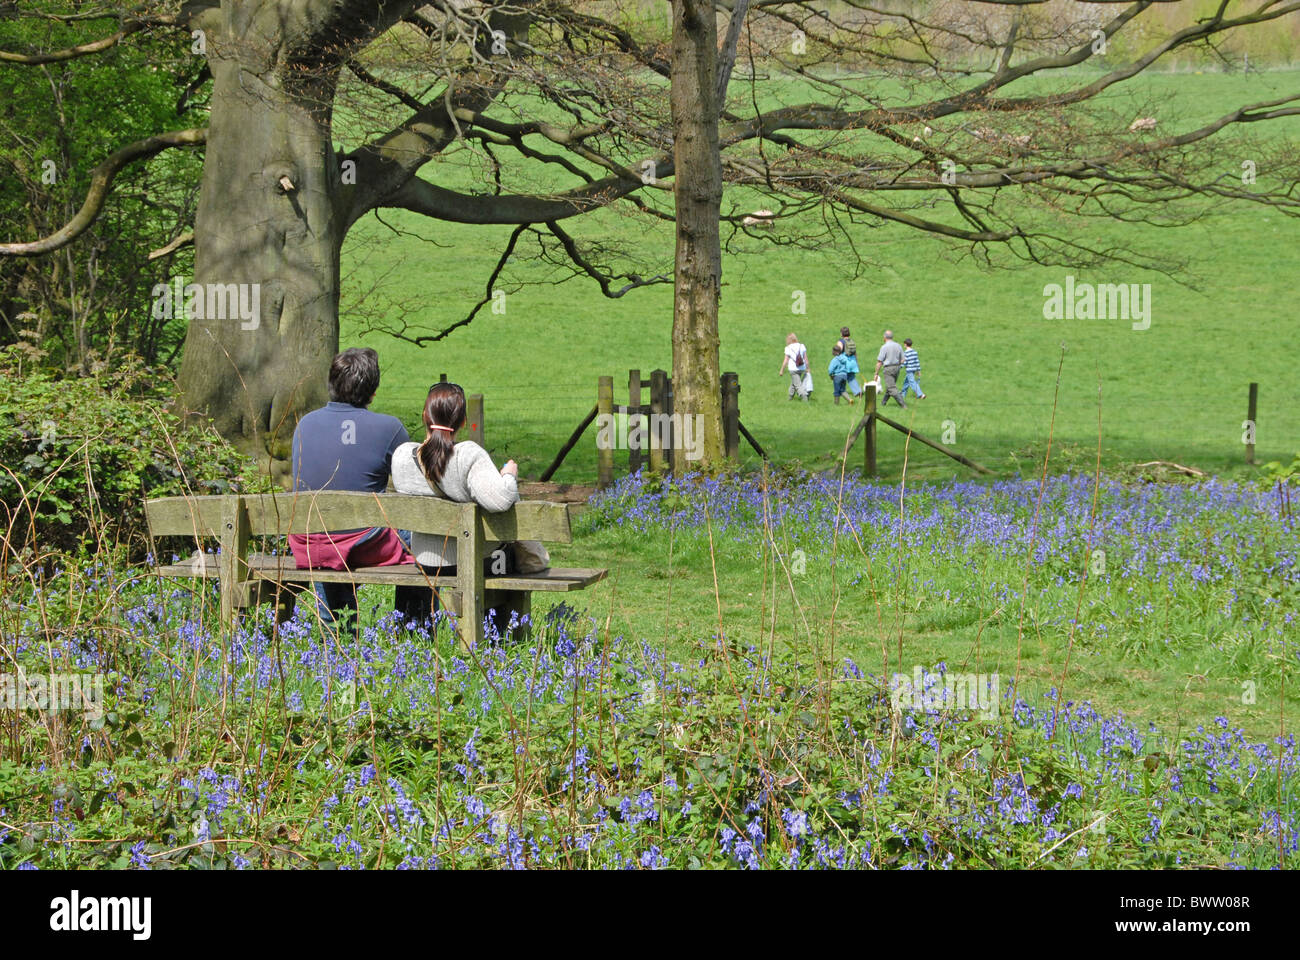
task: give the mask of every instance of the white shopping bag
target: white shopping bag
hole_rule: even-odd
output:
[[[814,388],[814,380],[811,371],[805,371],[803,379],[803,386],[806,393],[811,394]]]

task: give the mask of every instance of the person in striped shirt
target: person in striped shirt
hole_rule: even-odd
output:
[[[913,348],[911,338],[904,339],[905,348],[903,355],[903,362],[906,373],[901,392],[906,397],[909,388],[913,389],[918,399],[923,399],[926,395],[922,392],[919,380],[920,364],[918,352]]]

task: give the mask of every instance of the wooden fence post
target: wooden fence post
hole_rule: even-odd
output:
[[[668,380],[667,373],[661,369],[652,371],[650,377],[650,397],[651,421],[649,426],[650,456],[651,471],[662,472],[664,468],[663,432],[659,429],[667,412],[668,396]]]
[[[1258,382],[1249,383],[1247,420],[1248,424],[1248,434],[1251,442],[1246,444],[1246,463],[1252,466],[1255,462],[1255,445],[1257,421],[1256,420],[1257,410]]]
[[[482,447],[486,447],[484,440],[484,398],[482,394],[471,394],[466,399],[466,428],[469,439],[477,443]]]
[[[739,439],[738,376],[735,372],[725,372],[722,376],[722,410],[724,441],[724,457],[729,460],[738,460]]]
[[[875,418],[877,399],[877,391],[873,385],[867,385],[863,392],[864,408],[863,412],[865,421],[863,433],[864,449],[863,471],[866,477],[877,477],[876,422]]]
[[[597,425],[598,489],[608,488],[613,482],[613,443],[611,434],[615,433],[613,426],[613,388],[611,376],[600,376],[598,382]]]
[[[628,455],[629,473],[634,474],[641,468],[643,461],[643,454],[639,443],[633,443],[633,437],[641,435],[636,431],[641,421],[641,406],[640,402],[641,390],[641,377],[639,369],[631,369],[629,373],[627,419],[627,433],[629,440],[629,450]]]

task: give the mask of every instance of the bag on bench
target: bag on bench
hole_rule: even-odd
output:
[[[513,552],[517,571],[522,574],[531,574],[540,573],[550,568],[550,560],[549,553],[544,544],[539,541],[522,540],[513,542]]]

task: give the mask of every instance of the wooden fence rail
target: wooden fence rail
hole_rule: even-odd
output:
[[[864,435],[863,454],[863,472],[866,477],[878,476],[876,437],[876,421],[883,423],[909,436],[982,474],[992,474],[991,470],[944,445],[922,435],[916,431],[885,416],[877,411],[877,392],[873,385],[867,384],[863,392],[864,408],[863,416],[846,441],[842,456],[846,456],[859,435]]]

